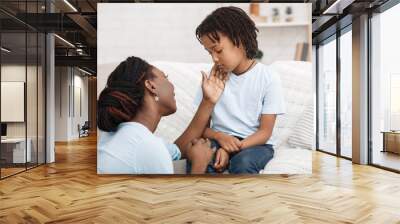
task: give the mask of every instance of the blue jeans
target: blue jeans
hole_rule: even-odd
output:
[[[229,173],[234,174],[258,174],[273,157],[274,153],[273,145],[267,144],[259,145],[244,149],[235,154],[230,154],[228,169]],[[215,153],[213,158],[210,162],[206,170],[206,173],[215,174],[217,173],[213,166],[215,162]],[[215,147],[218,151],[220,147],[219,143],[215,140],[211,140],[211,148]],[[187,170],[190,174],[191,165],[189,160],[187,163]]]

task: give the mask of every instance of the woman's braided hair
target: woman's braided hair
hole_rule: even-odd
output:
[[[108,78],[105,89],[101,92],[98,101],[98,106],[97,123],[100,130],[108,132],[112,132],[116,131],[120,123],[130,121],[136,114],[143,104],[144,94],[144,82],[146,79],[150,79],[154,77],[153,73],[151,72],[152,66],[140,58],[136,57],[129,57],[118,65]]]

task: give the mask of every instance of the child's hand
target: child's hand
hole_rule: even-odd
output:
[[[240,151],[242,143],[240,140],[235,137],[229,135],[222,132],[218,132],[216,136],[216,139],[223,149],[224,148],[227,152],[232,153]]]
[[[228,164],[229,162],[229,153],[227,152],[222,148],[220,148],[216,153],[216,157],[214,167],[215,168],[217,172],[223,172]]]
[[[201,71],[203,77],[202,82],[202,87],[203,95],[204,99],[206,99],[215,104],[218,100],[220,96],[221,96],[225,86],[225,82],[227,81],[227,75],[218,68],[218,66],[214,65],[211,71],[211,73],[207,78],[207,74],[205,72]]]

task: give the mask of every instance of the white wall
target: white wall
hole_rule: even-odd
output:
[[[71,128],[72,126],[71,135],[75,138],[79,137],[78,129],[77,128],[78,124],[82,126],[86,120],[87,122],[88,120],[88,77],[86,76],[81,76],[82,73],[78,73],[78,76],[76,73],[77,70],[75,70],[74,81],[73,85],[75,86],[75,93],[74,91],[75,96],[71,96],[73,97],[75,102],[74,101],[75,106],[74,107],[75,113],[72,114],[74,115],[72,118],[71,123],[72,121]],[[80,105],[79,104],[78,99],[79,101],[78,95],[79,97],[77,90],[80,90]],[[80,113],[79,109],[83,110]],[[79,106],[81,107],[80,109]]]
[[[211,62],[211,58],[198,41],[195,35],[195,30],[202,20],[215,9],[223,6],[234,5],[248,11],[249,3],[233,4],[229,3],[167,4],[150,4],[144,3],[126,4],[98,3],[98,10],[98,81],[98,95],[103,88],[107,77],[118,64],[129,56],[138,56],[150,62],[160,60],[197,63],[201,62],[206,63]],[[277,60],[294,60],[297,42],[309,42],[309,26],[295,26],[293,27],[260,27],[258,37],[259,49],[263,51],[264,55],[262,63],[269,64]],[[311,15],[310,4],[284,4],[265,3],[260,6],[260,15],[266,15],[270,23],[273,8],[279,8],[282,13],[286,7],[290,5],[293,9],[293,15],[296,23],[311,23]]]
[[[68,112],[68,98],[69,100],[68,91],[69,80],[68,71],[68,67],[56,67],[55,70],[55,141],[66,141],[68,138],[68,132],[67,128],[68,128],[67,122]]]
[[[31,108],[27,108],[28,132],[28,138],[33,132],[34,129],[36,134],[36,122],[37,118],[36,111],[37,103],[36,105],[37,98],[36,100],[36,80],[32,80],[30,76],[32,74],[36,74],[36,66],[29,66],[25,67],[25,65],[11,64],[6,65],[1,65],[1,80],[7,82],[7,81],[14,82],[14,81],[21,82],[26,82],[26,72],[28,75],[29,87],[35,86],[35,88],[27,88],[27,106]],[[7,122],[7,133],[8,137],[25,137],[25,130],[26,122]],[[1,108],[1,110],[9,110],[9,108]]]
[[[56,67],[55,100],[55,127],[56,125],[55,141],[67,141],[79,138],[78,137],[78,124],[83,125],[88,119],[88,78],[81,72],[75,68],[67,67]],[[79,93],[73,90],[78,90],[81,89],[81,98],[82,114],[79,113],[79,108],[75,106],[79,103],[77,97]]]
[[[26,67],[21,65],[15,64],[10,64],[8,65],[2,65],[1,68],[1,81],[4,82],[22,82],[26,83],[26,68],[28,72],[33,71],[33,67],[31,66]],[[25,135],[25,125],[24,121],[20,122],[7,122],[8,124],[8,136],[19,137],[24,137]],[[9,110],[9,108],[1,108],[2,112],[2,114],[6,112],[5,111]],[[24,106],[20,109],[22,109],[22,113],[24,114]],[[22,90],[22,95],[24,94],[24,90]],[[2,96],[2,98],[6,97],[8,96]],[[24,118],[21,119],[24,120]]]

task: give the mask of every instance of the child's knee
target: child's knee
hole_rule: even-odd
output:
[[[254,158],[248,154],[242,154],[244,155],[239,155],[234,158],[230,161],[229,170],[230,173],[238,174],[243,173],[249,173],[254,169],[255,163],[255,158]]]
[[[233,158],[232,159],[230,163],[229,169],[230,173],[238,174],[243,173],[259,173],[269,161],[273,158],[274,152],[275,151],[271,148],[264,149],[259,148],[255,149],[243,149],[246,150],[252,150],[250,153],[250,151],[246,153],[240,153]]]

